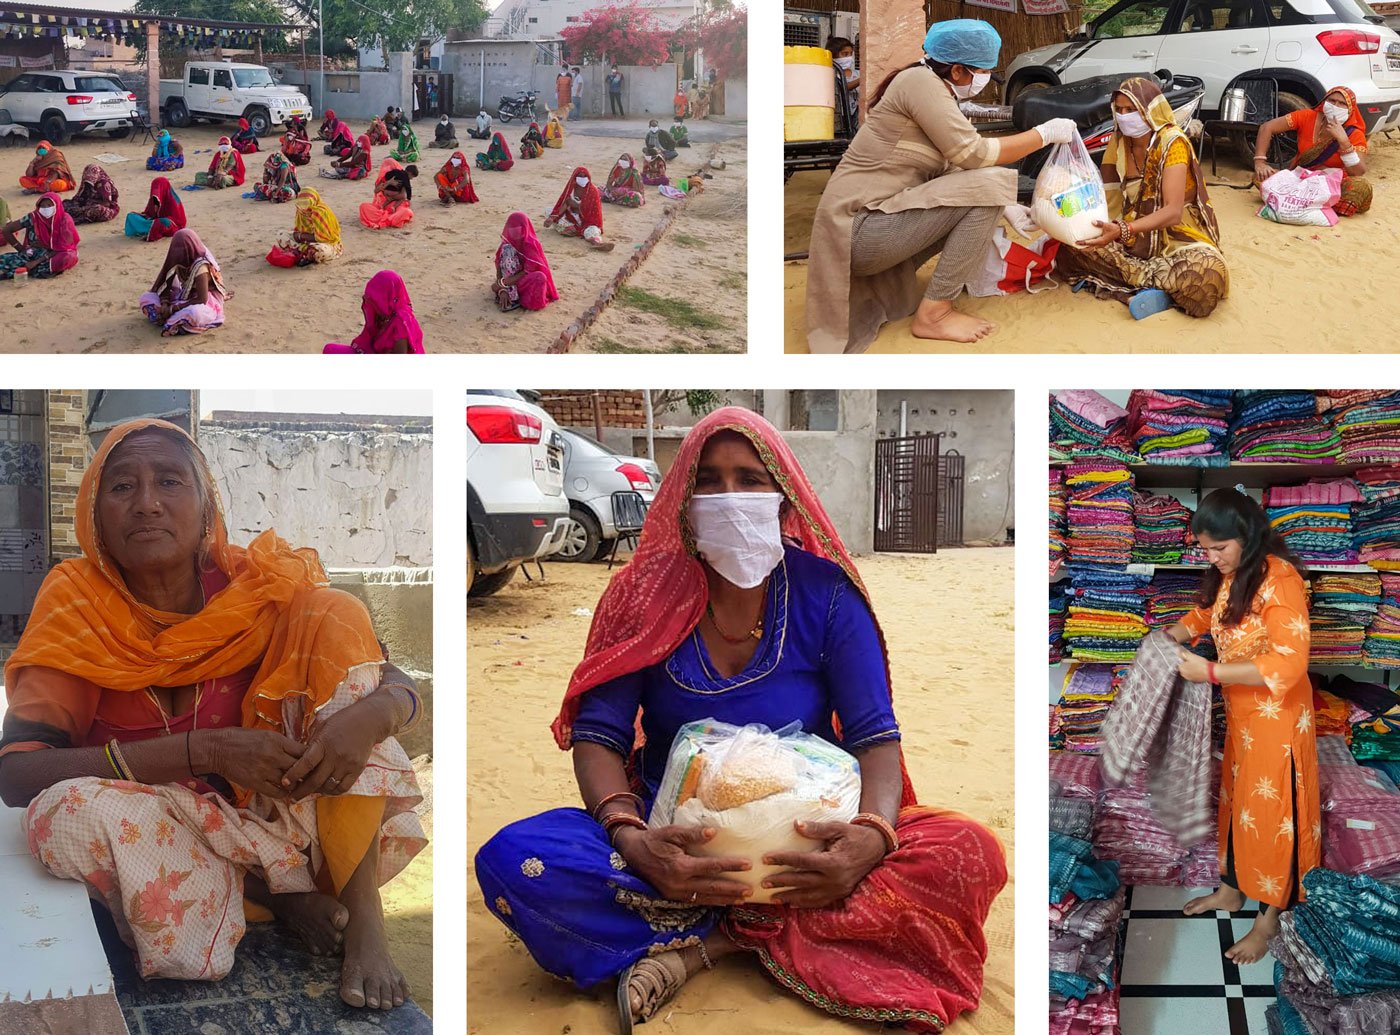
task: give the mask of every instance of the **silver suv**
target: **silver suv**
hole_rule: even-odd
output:
[[[12,80],[0,92],[0,109],[7,110],[12,122],[23,126],[39,137],[61,146],[74,135],[103,132],[114,138],[129,136],[137,114],[136,95],[129,91],[117,75],[103,72],[76,70],[47,70],[40,72],[26,72]]]

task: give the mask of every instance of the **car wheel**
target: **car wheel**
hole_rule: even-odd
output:
[[[570,518],[561,546],[553,556],[557,560],[580,563],[590,562],[597,556],[602,539],[600,526],[592,514],[581,508],[575,507],[570,510]]]
[[[1271,148],[1271,164],[1281,168],[1297,156],[1297,133],[1291,130],[1274,136]],[[1252,171],[1257,137],[1257,132],[1240,131],[1233,134],[1233,143],[1241,161]],[[1305,98],[1292,92],[1278,91],[1277,96],[1277,109],[1279,117],[1314,106]]]
[[[191,124],[189,112],[184,102],[179,99],[172,99],[165,109],[165,123],[175,128],[184,128]]]
[[[1007,98],[1007,104],[1014,104],[1017,99],[1029,93],[1044,90],[1051,88],[1055,84],[1045,81],[1034,80],[1019,82]]]
[[[48,140],[58,147],[66,145],[71,138],[66,120],[60,115],[50,115],[41,122],[40,131],[43,139]]]
[[[267,136],[272,128],[271,117],[267,110],[261,107],[250,109],[245,115],[253,132],[260,137]]]
[[[500,571],[488,574],[479,574],[474,578],[468,591],[469,598],[480,598],[495,594],[507,585],[513,577],[518,566],[512,566]]]

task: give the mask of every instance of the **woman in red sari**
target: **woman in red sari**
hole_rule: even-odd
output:
[[[547,228],[553,227],[562,235],[582,238],[589,246],[601,251],[611,251],[615,244],[603,239],[602,197],[587,168],[581,166],[574,169],[569,180],[543,225]]]
[[[445,205],[450,205],[455,202],[468,204],[478,202],[479,199],[474,189],[470,167],[463,152],[455,151],[435,176],[440,201]]]
[[[496,834],[476,856],[476,873],[487,904],[547,971],[587,987],[617,977],[621,1030],[654,1016],[690,976],[728,954],[749,953],[784,987],[833,1015],[935,1032],[979,1002],[987,946],[982,931],[990,905],[1007,880],[1004,853],[994,834],[966,817],[919,804],[903,768],[899,729],[892,710],[887,653],[859,575],[794,455],[775,429],[751,411],[730,407],[711,413],[691,430],[650,511],[635,558],[614,578],[598,604],[583,659],[576,668],[553,729],[558,746],[574,751],[574,770],[586,810],[562,808],[516,822]],[[794,721],[858,758],[861,776],[860,813],[848,823],[801,824],[798,832],[823,844],[818,851],[771,853],[763,862],[787,868],[764,881],[776,889],[776,905],[746,905],[751,888],[729,877],[749,862],[691,854],[714,831],[644,822],[678,727],[704,718],[779,728]]]

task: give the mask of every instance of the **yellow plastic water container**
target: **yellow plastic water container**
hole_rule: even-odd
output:
[[[835,92],[834,67],[831,52],[825,48],[802,46],[784,46],[785,141],[831,140],[834,136]]]

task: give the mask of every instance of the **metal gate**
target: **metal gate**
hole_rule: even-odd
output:
[[[955,451],[950,451],[939,456],[938,467],[939,487],[937,499],[939,507],[938,518],[938,546],[961,546],[963,542],[964,483],[965,457]]]
[[[875,444],[875,509],[874,550],[882,552],[934,553],[937,549],[939,534],[939,495],[940,489],[939,436],[929,435],[877,440]]]

